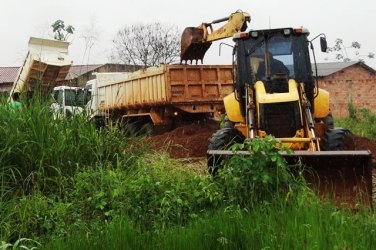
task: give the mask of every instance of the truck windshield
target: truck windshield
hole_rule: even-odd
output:
[[[68,106],[78,106],[83,107],[86,103],[86,98],[85,91],[82,89],[66,89],[65,92],[65,105]]]

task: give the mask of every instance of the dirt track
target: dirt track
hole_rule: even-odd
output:
[[[156,149],[160,149],[165,148],[169,152],[171,157],[176,158],[183,158],[206,157],[206,152],[207,148],[208,140],[217,129],[219,129],[219,124],[211,122],[202,122],[198,123],[185,124],[167,133],[161,135],[157,135],[153,137],[153,141],[156,145]],[[376,158],[376,142],[363,137],[355,136],[356,149],[361,150],[370,150],[372,153],[374,161]]]

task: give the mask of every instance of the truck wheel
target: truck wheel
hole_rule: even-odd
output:
[[[337,128],[333,129],[328,129],[325,133],[324,137],[323,138],[323,146],[322,146],[324,151],[328,151],[349,150],[354,150],[355,148],[355,143],[353,135],[348,129],[340,128]]]
[[[244,135],[238,130],[234,128],[223,128],[214,133],[211,139],[209,139],[208,145],[208,149],[211,150],[226,150],[230,148],[233,144],[238,143],[242,143],[245,139]],[[207,162],[209,173],[213,175],[218,171],[218,169],[221,165],[221,164],[226,157],[224,156],[217,155],[215,156],[211,155],[207,155]]]
[[[140,126],[141,127],[138,132],[138,135],[152,136],[154,133],[154,128],[153,124],[149,123],[145,123]]]

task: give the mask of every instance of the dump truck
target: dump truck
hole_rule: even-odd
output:
[[[271,135],[278,139],[288,148],[294,150],[292,154],[281,153],[292,167],[298,164],[306,165],[304,173],[308,183],[317,190],[320,195],[330,195],[338,202],[344,202],[352,205],[358,200],[367,205],[372,203],[372,168],[371,163],[372,157],[369,150],[356,150],[352,133],[346,128],[335,128],[329,106],[329,93],[318,86],[318,82],[312,71],[309,47],[313,51],[312,56],[315,60],[313,40],[320,37],[320,44],[322,51],[326,51],[327,47],[325,35],[319,35],[309,41],[309,31],[304,28],[280,28],[278,29],[250,30],[242,29],[232,37],[235,43],[233,54],[234,56],[233,65],[234,87],[233,92],[224,98],[226,117],[225,126],[216,132],[208,142],[207,160],[209,171],[214,174],[221,168],[224,160],[235,154],[246,154],[250,152],[232,152],[229,148],[236,143],[242,143],[246,140],[252,140],[257,137],[262,138]],[[203,29],[202,25],[193,32],[184,32],[181,40],[187,40],[185,53],[181,54],[181,60],[202,59],[213,39],[207,39],[201,34]],[[195,34],[204,39],[194,39],[189,42],[190,33]]]
[[[34,37],[30,37],[28,45],[28,51],[24,61],[18,72],[17,76],[12,86],[9,99],[11,99],[14,92],[23,93],[34,93],[36,90],[44,92],[51,93],[52,88],[57,86],[59,81],[65,80],[66,77],[72,64],[72,61],[68,54],[68,49],[69,43],[64,41],[60,41],[38,38]]]
[[[186,120],[206,118],[211,119],[219,119],[220,114],[224,111],[223,97],[233,91],[232,69],[232,65],[174,65],[167,64],[157,67],[151,67],[130,73],[96,73],[96,79],[88,83],[86,87],[92,91],[92,99],[89,105],[90,113],[93,119],[97,121],[118,121],[134,123],[140,126],[147,124],[152,125],[154,131],[165,131],[177,125],[181,122]],[[105,124],[105,122],[98,122],[98,124]]]

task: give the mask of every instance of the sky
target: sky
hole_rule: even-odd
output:
[[[203,22],[209,22],[227,16],[238,10],[248,12],[251,16],[250,28],[255,29],[290,27],[306,27],[310,32],[310,39],[323,32],[326,36],[330,48],[337,38],[343,39],[345,45],[350,46],[355,40],[361,44],[360,55],[367,65],[376,69],[376,59],[367,59],[366,55],[371,52],[376,53],[376,41],[375,22],[376,0],[361,0],[357,1],[343,0],[251,0],[161,0],[157,1],[145,0],[0,0],[0,67],[15,66],[20,66],[26,56],[28,43],[30,36],[53,39],[51,24],[60,18],[67,25],[75,26],[75,33],[68,39],[70,43],[69,54],[75,65],[84,64],[98,64],[110,62],[110,56],[114,46],[112,42],[119,30],[125,26],[140,23],[147,24],[155,22],[171,25],[176,25],[181,32],[187,27],[197,26]],[[219,42],[214,42],[204,58],[204,64],[231,64],[231,49],[226,46],[221,46],[221,56],[219,56]],[[335,61],[335,53],[320,53],[318,39],[314,42],[316,55],[319,62],[328,62]],[[92,35],[97,39],[90,50],[86,49],[84,36]],[[354,51],[349,48],[345,50],[350,58],[357,59]],[[232,44],[231,38],[223,41]]]

